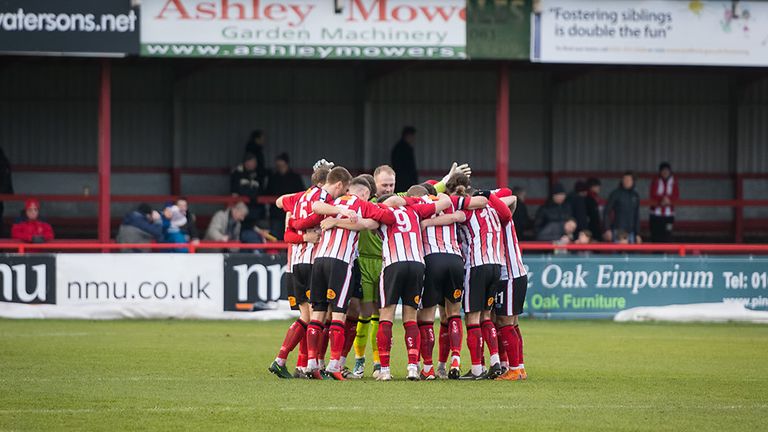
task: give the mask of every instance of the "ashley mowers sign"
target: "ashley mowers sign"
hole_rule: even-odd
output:
[[[142,5],[141,53],[145,56],[179,57],[281,58],[334,59],[462,59],[466,57],[466,9],[464,0],[346,0],[338,2],[324,0],[143,0]]]

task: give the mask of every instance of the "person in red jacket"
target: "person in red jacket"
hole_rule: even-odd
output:
[[[674,220],[674,203],[679,197],[679,188],[675,178],[672,174],[670,163],[664,162],[659,166],[659,176],[651,182],[649,197],[653,203],[650,208],[650,221],[651,241],[668,243],[672,241],[672,232]]]
[[[24,215],[12,226],[11,237],[16,240],[32,243],[40,243],[50,241],[54,239],[54,233],[50,224],[39,220],[40,206],[37,200],[31,199],[26,201],[25,206]]]

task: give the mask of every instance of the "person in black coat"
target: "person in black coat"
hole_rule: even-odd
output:
[[[266,143],[266,138],[263,130],[257,129],[252,132],[248,141],[245,147],[244,155],[249,154],[256,157],[257,165],[257,179],[261,185],[265,184],[268,171],[264,154],[264,147]]]
[[[245,155],[243,163],[237,166],[232,170],[230,178],[230,191],[233,196],[245,197],[249,198],[248,207],[249,211],[248,216],[242,225],[243,231],[252,229],[256,224],[257,221],[262,219],[264,215],[264,206],[258,203],[258,199],[262,191],[262,184],[259,177],[257,157],[249,153]]]
[[[600,212],[599,196],[601,187],[601,183],[599,179],[593,177],[587,180],[588,193],[585,199],[588,221],[589,219],[589,231],[595,236],[599,236],[603,231],[603,227]]]
[[[407,126],[402,129],[401,138],[392,149],[391,156],[392,167],[395,171],[396,175],[396,182],[395,191],[405,191],[411,186],[419,183],[418,174],[415,159],[413,146],[415,139],[416,129],[411,126]]]
[[[1,147],[0,150],[0,194],[14,194],[10,163]],[[4,212],[4,202],[0,200],[0,236],[4,235],[6,231],[2,217]]]
[[[586,200],[588,190],[586,182],[581,181],[577,181],[574,186],[574,190],[568,195],[566,201],[571,208],[573,218],[575,219],[577,226],[575,234],[577,235],[581,231],[589,228],[589,220],[587,211]]]
[[[618,188],[610,194],[604,209],[604,219],[606,226],[610,229],[608,237],[613,239],[615,243],[619,231],[627,232],[629,243],[639,243],[642,241],[639,234],[640,226],[639,213],[640,201],[640,197],[638,193],[635,189],[634,173],[628,172],[623,175]]]
[[[305,185],[302,178],[298,173],[294,172],[290,166],[290,159],[287,153],[281,153],[275,160],[275,171],[269,176],[267,186],[265,191],[266,195],[279,197],[285,194],[298,192],[305,189]],[[270,231],[272,235],[282,240],[285,229],[285,212],[273,204],[270,208],[269,212],[270,226]]]
[[[513,222],[517,233],[520,240],[527,240],[531,237],[527,232],[533,224],[525,202],[527,192],[523,187],[515,186],[512,190],[513,195],[517,197],[517,204],[513,216]]]
[[[535,232],[538,240],[544,241],[549,239],[542,238],[542,234],[551,232],[555,225],[559,228],[569,219],[573,217],[571,207],[566,201],[566,194],[565,189],[559,182],[553,186],[551,195],[547,202],[539,208],[536,214],[534,225]]]

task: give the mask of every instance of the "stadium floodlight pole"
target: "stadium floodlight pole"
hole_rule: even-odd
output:
[[[109,59],[102,59],[101,63],[98,114],[98,174],[99,178],[98,223],[98,240],[104,244],[110,241],[110,204],[111,146],[111,64]]]
[[[504,63],[499,64],[498,79],[498,88],[496,112],[496,182],[498,187],[504,187],[508,186],[509,156],[509,73],[508,66]]]

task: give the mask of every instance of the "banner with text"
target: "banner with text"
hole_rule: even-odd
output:
[[[139,18],[138,7],[132,7],[130,0],[0,0],[0,53],[47,55],[93,56],[123,56],[127,54],[137,54],[139,49]]]
[[[464,0],[346,0],[342,1],[288,0],[143,0],[142,5],[141,54],[145,56],[176,57],[283,58],[310,59],[464,59],[466,40],[466,9]]]
[[[651,64],[689,65],[768,66],[768,3],[756,1],[688,1],[666,0],[608,0],[596,2],[589,0],[540,0],[532,18],[531,61],[558,63]]]
[[[284,319],[294,316],[289,310],[285,285],[286,255],[224,254],[110,254],[0,255],[0,318],[66,318],[89,319],[146,318],[217,319]],[[629,308],[693,303],[736,304],[753,310],[768,311],[768,258],[736,257],[617,257],[597,256],[529,256],[524,260],[529,272],[529,285],[525,313],[536,316],[609,317]]]
[[[558,314],[567,314],[611,317],[620,311],[634,307],[702,303],[736,303],[755,310],[768,310],[768,258],[734,258],[632,257],[594,257],[529,257],[524,261],[529,270],[529,286],[526,305],[526,313],[537,315]]]

